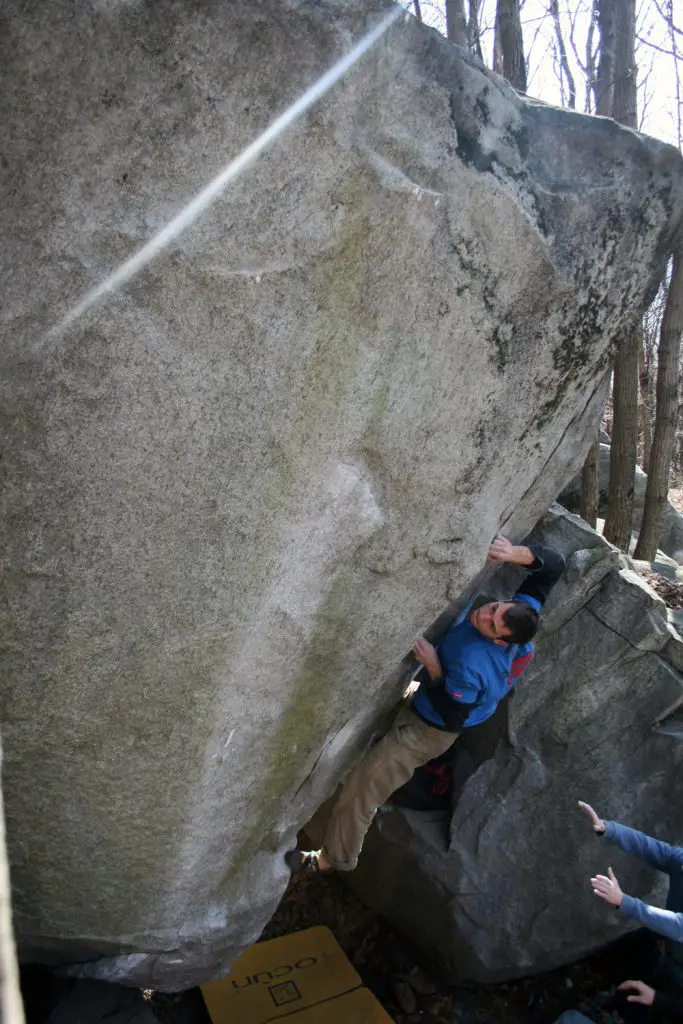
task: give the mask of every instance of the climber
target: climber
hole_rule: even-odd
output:
[[[496,564],[510,563],[526,568],[529,574],[510,601],[474,601],[468,614],[447,632],[436,648],[423,638],[415,643],[415,654],[422,666],[420,686],[411,702],[400,710],[388,734],[367,752],[345,782],[329,819],[322,848],[316,851],[289,851],[285,859],[292,870],[321,871],[355,869],[366,833],[379,806],[411,777],[416,768],[445,753],[463,729],[474,727],[491,716],[502,698],[513,687],[533,657],[532,639],[537,631],[541,606],[566,567],[563,556],[543,546],[515,546],[499,535],[489,547],[488,560]]]
[[[683,848],[670,845],[613,821],[601,819],[589,804],[579,800],[578,806],[588,818],[596,834],[669,876],[669,889],[665,909],[651,906],[636,898],[624,894],[612,869],[608,867],[608,875],[598,875],[590,879],[593,892],[624,915],[641,923],[646,928],[627,935],[623,941],[629,963],[628,972],[646,980],[624,982],[619,988],[631,987],[635,994],[629,1001],[678,1015],[683,1013]],[[649,1020],[650,1011],[640,1010],[635,1020]],[[661,941],[653,932],[665,937]]]

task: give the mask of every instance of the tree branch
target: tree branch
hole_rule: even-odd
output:
[[[657,45],[639,35],[635,38],[641,43],[657,51],[673,58],[677,61],[681,60],[683,55],[679,54],[678,51],[668,50]]]
[[[665,13],[660,6],[659,0],[653,0],[655,7],[660,15],[672,31],[674,33],[683,36],[683,30],[679,29],[674,23],[673,18],[673,8],[670,13]],[[671,9],[673,6],[671,3]]]
[[[568,91],[568,105],[570,109],[575,109],[576,105],[576,88],[574,79],[569,64],[561,27],[559,7],[559,0],[549,0],[549,10],[554,22],[560,66],[560,80],[562,80],[562,74],[566,80]]]

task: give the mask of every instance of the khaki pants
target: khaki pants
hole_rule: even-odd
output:
[[[345,782],[331,815],[326,831],[322,851],[337,870],[350,871],[355,869],[364,839],[378,808],[395,791],[410,779],[416,768],[441,755],[453,744],[459,734],[440,730],[427,724],[408,706],[399,712],[390,730],[362,759]]]

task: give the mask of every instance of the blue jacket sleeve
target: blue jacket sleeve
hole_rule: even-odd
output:
[[[624,894],[620,908],[620,912],[638,921],[643,925],[653,931],[677,942],[683,941],[683,914],[651,906],[636,898]]]
[[[482,692],[482,684],[478,677],[472,673],[467,671],[457,670],[458,671],[448,673],[444,679],[444,684],[446,691],[451,699],[466,704],[471,704],[478,700]]]
[[[605,820],[605,838],[619,847],[626,852],[641,859],[654,868],[669,874],[680,869],[683,864],[683,848],[673,846],[653,838],[637,830],[631,829],[616,822]]]
[[[482,692],[482,683],[473,673],[458,670],[449,672],[447,676],[433,682],[429,687],[427,692],[431,704],[435,711],[441,716],[449,730],[459,731],[462,727],[471,710],[470,706],[477,702]]]

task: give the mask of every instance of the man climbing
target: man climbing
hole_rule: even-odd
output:
[[[436,649],[422,637],[415,645],[415,655],[424,668],[421,683],[411,703],[400,711],[387,735],[368,751],[346,780],[330,817],[320,851],[290,851],[285,857],[292,870],[321,871],[355,869],[365,836],[379,806],[411,777],[416,768],[446,752],[462,730],[486,721],[519,678],[533,657],[532,639],[537,631],[541,606],[566,567],[563,556],[543,546],[515,546],[503,537],[497,537],[489,549],[488,560],[496,564],[509,563],[525,567],[530,574],[510,601],[475,601],[469,613],[445,635]]]
[[[637,921],[648,929],[632,933],[623,940],[626,972],[644,980],[626,981],[618,987],[623,990],[632,990],[635,994],[627,998],[630,1003],[641,1004],[637,1016],[627,1014],[628,1020],[650,1020],[649,1012],[641,1007],[677,1014],[683,1013],[683,848],[670,845],[613,821],[601,819],[589,804],[579,800],[578,806],[588,818],[596,834],[669,876],[669,889],[665,909],[654,907],[623,893],[614,872],[609,867],[607,876],[597,875],[590,880],[594,893],[628,917]],[[664,936],[663,942],[654,933]]]

